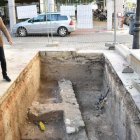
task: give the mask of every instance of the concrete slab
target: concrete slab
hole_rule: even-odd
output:
[[[34,57],[37,55],[37,51],[33,50],[21,50],[23,51],[16,49],[5,49],[5,53],[7,61],[7,65],[8,73],[9,77],[13,80],[10,82],[8,82],[4,81],[2,75],[0,75],[0,103],[8,96],[7,94],[8,92],[6,91],[10,90],[10,87],[13,86],[16,81],[17,78],[21,73],[24,69],[29,63],[33,58]]]

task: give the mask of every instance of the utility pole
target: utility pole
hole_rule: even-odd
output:
[[[137,0],[137,5],[136,12],[136,16],[134,26],[134,30],[133,43],[133,47],[131,48],[135,49],[139,49],[140,47],[140,0]]]

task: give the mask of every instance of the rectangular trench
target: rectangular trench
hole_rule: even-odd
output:
[[[77,54],[74,52],[39,52],[19,76],[13,87],[9,91],[8,89],[9,95],[1,104],[0,123],[0,139],[3,140],[72,140],[140,140],[140,125],[134,121],[139,113],[139,111],[136,107],[129,93],[125,88],[116,73],[109,60],[102,54],[97,53],[89,54]],[[41,121],[45,127],[45,130],[41,131],[41,127],[38,126]]]

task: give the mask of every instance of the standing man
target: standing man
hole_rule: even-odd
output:
[[[0,16],[0,59],[2,71],[3,79],[4,79],[9,82],[12,80],[8,77],[7,72],[6,61],[4,52],[4,48],[2,47],[4,47],[3,42],[1,31],[2,31],[7,39],[7,40],[11,46],[12,44],[13,46],[13,42],[11,37],[6,27],[3,22],[2,18]]]

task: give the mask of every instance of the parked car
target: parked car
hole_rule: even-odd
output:
[[[126,12],[124,15],[124,24],[129,25],[130,21],[130,16],[136,14],[133,12]]]
[[[47,33],[57,34],[62,37],[63,37],[69,34],[74,31],[75,31],[75,24],[71,18],[71,17],[66,15],[62,15],[59,13],[42,13],[44,14],[39,14],[38,16],[31,19],[26,20],[26,21],[15,24],[12,30],[12,33],[17,35],[21,37],[27,36],[29,34],[49,34]]]
[[[129,29],[129,33],[130,35],[134,35],[134,26],[136,16],[135,18],[135,16],[137,15],[133,14],[135,15],[131,15],[130,18]]]

